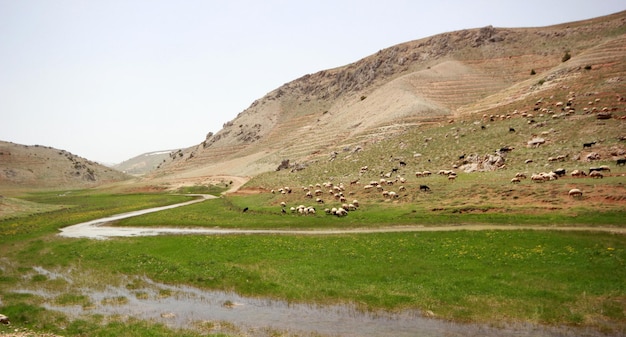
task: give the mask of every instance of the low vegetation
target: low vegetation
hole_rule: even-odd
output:
[[[296,158],[279,158],[290,165],[252,177],[238,192],[196,204],[118,221],[115,226],[164,226],[257,229],[352,229],[353,233],[317,236],[297,234],[129,237],[106,240],[69,239],[56,236],[59,228],[119,213],[182,202],[199,193],[219,195],[233,184],[185,186],[167,193],[164,186],[134,187],[159,192],[149,193],[121,192],[127,185],[96,189],[27,193],[13,186],[11,198],[3,196],[0,218],[0,312],[12,318],[12,326],[0,326],[0,334],[34,330],[69,336],[153,336],[246,335],[226,322],[195,322],[187,331],[125,317],[82,316],[75,318],[44,308],[49,304],[86,309],[98,304],[121,307],[131,299],[113,295],[94,301],[88,291],[114,284],[133,291],[137,299],[147,298],[136,278],[143,277],[168,284],[237,292],[243,295],[314,304],[353,304],[361,310],[399,311],[416,309],[439,319],[495,325],[531,323],[577,328],[610,335],[626,335],[626,236],[608,231],[626,227],[626,167],[616,162],[626,157],[624,63],[588,60],[562,44],[542,66],[539,49],[526,62],[522,71],[509,72],[528,84],[528,89],[485,97],[478,90],[471,93],[481,99],[481,113],[453,116],[449,111],[421,120],[400,120],[373,130],[364,128],[350,137],[326,136],[331,142],[280,153],[307,154]],[[460,227],[456,230],[408,232],[358,233],[357,229],[401,227]],[[605,166],[601,178],[571,176],[572,171]],[[324,211],[345,204],[359,204],[344,217],[329,215]],[[555,180],[531,181],[532,174],[566,171]],[[508,230],[470,231],[461,226],[502,225]],[[374,104],[375,92],[361,92],[354,100]],[[617,42],[597,54],[623,55]],[[327,117],[337,111],[312,103],[308,104]],[[315,207],[315,213],[302,214],[295,210],[300,205]],[[279,131],[306,129],[299,123],[292,123]],[[574,68],[552,68],[566,50],[561,60]],[[311,89],[327,92],[318,82],[310,81]],[[173,155],[173,165],[184,156],[182,150]],[[478,53],[484,49],[467,47],[464,52]],[[274,138],[274,146],[284,146],[283,138]],[[491,61],[483,60],[482,67],[490,72]],[[293,107],[306,103],[294,98]],[[200,151],[193,160],[206,159]],[[545,230],[562,226],[572,230]],[[444,97],[462,96],[463,90]],[[614,33],[623,34],[623,24]],[[516,61],[519,57],[496,58]],[[165,290],[159,296],[172,296]]]

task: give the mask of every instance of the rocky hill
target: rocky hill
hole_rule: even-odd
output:
[[[38,188],[36,189],[59,188],[85,188],[128,179],[129,176],[120,172],[97,163],[78,156],[66,151],[39,145],[28,146],[9,142],[0,141],[0,186],[5,190]]]
[[[186,177],[216,175],[250,176],[277,169],[281,163],[293,166],[327,156],[334,151],[355,150],[412,128],[430,125],[444,125],[452,120],[475,114],[486,115],[533,111],[536,102],[544,98],[591,95],[610,99],[614,104],[611,109],[624,109],[623,97],[626,90],[626,11],[609,16],[539,28],[508,28],[486,27],[446,33],[389,47],[348,65],[305,75],[274,90],[254,102],[215,134],[209,133],[202,144],[173,153],[155,172],[153,177]]]
[[[111,166],[116,170],[132,175],[140,176],[150,172],[158,167],[162,163],[171,156],[174,151],[168,150],[163,151],[156,151],[142,154],[124,161],[121,163]]]

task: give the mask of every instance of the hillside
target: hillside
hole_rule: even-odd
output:
[[[393,46],[345,66],[305,75],[278,88],[257,100],[215,134],[209,134],[203,143],[180,151],[159,166],[152,176],[153,181],[183,180],[216,175],[252,176],[277,169],[283,160],[289,160],[290,165],[305,165],[346,149],[360,149],[416,128],[445,125],[449,123],[484,115],[501,115],[533,111],[536,102],[543,99],[552,103],[574,96],[578,99],[577,113],[581,113],[587,96],[611,103],[610,110],[623,114],[625,105],[621,97],[626,96],[626,11],[608,16],[540,28],[506,28],[486,27],[446,33]]]
[[[124,161],[111,167],[117,170],[131,175],[135,175],[139,176],[147,173],[155,169],[163,162],[170,157],[173,151],[169,150],[164,151],[156,151],[142,154]]]
[[[4,191],[32,189],[86,188],[124,180],[130,177],[120,172],[68,152],[50,147],[35,145],[31,146],[0,141],[0,184]]]

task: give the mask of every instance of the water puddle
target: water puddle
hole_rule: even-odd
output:
[[[406,311],[398,314],[383,312],[364,312],[351,305],[336,305],[324,306],[305,304],[296,304],[278,300],[244,297],[234,293],[215,291],[209,291],[187,286],[175,286],[158,283],[148,279],[137,277],[128,284],[137,284],[141,287],[107,286],[101,290],[83,288],[73,291],[89,297],[92,304],[85,307],[78,305],[62,306],[53,304],[53,299],[62,294],[40,289],[21,289],[16,292],[35,294],[47,300],[45,308],[62,312],[76,318],[82,315],[98,315],[124,317],[133,317],[164,324],[170,327],[192,329],[203,323],[212,322],[216,323],[225,322],[236,327],[243,335],[264,336],[270,331],[286,332],[292,335],[339,336],[396,336],[401,337],[408,336],[601,336],[597,332],[569,328],[545,327],[528,324],[500,327],[476,324],[461,324],[425,317],[418,311]],[[48,275],[59,275],[38,267],[34,271]],[[219,324],[215,324],[212,332],[219,332]]]

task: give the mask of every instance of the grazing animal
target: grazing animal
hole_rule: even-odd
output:
[[[596,144],[595,140],[594,142],[583,143],[583,148],[591,148],[592,146],[592,145]]]
[[[511,183],[520,183],[521,181],[519,177],[515,177],[511,179]]]
[[[626,165],[626,159],[617,159],[616,161],[616,165],[619,165],[617,166],[622,165],[620,166]]]
[[[591,172],[595,171],[599,172],[603,171],[607,171],[609,172],[611,171],[609,167],[605,165],[601,165],[603,166],[595,167],[591,167],[589,170],[590,175],[591,173]]]
[[[583,193],[580,189],[575,188],[573,189],[572,189],[568,192],[569,196],[574,197],[582,197]]]
[[[249,209],[250,208],[246,207],[243,209],[243,212],[247,212]]]
[[[595,178],[599,178],[602,179],[603,177],[602,173],[601,173],[598,171],[592,171],[591,173],[590,171],[589,177]]]
[[[406,162],[402,161],[401,162],[400,160],[399,165],[403,167],[404,166],[406,166]]]
[[[419,187],[420,191],[430,191],[431,189],[426,185],[420,185]]]
[[[516,132],[516,130],[514,128],[510,127],[509,128],[509,132]]]
[[[7,325],[10,324],[10,320],[9,319],[6,315],[0,314],[0,323]]]
[[[531,177],[531,181],[536,182],[544,182],[546,179],[543,175],[539,174],[533,174]]]
[[[560,177],[565,175],[566,174],[566,170],[562,168],[560,168],[558,169],[553,171],[556,175]]]

